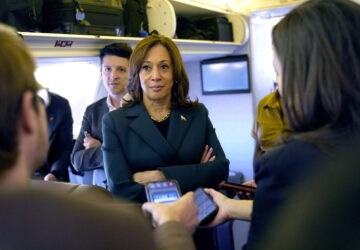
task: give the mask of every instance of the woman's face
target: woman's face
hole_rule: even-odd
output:
[[[279,94],[282,95],[282,67],[280,63],[280,61],[278,57],[274,46],[273,49],[273,65],[276,75],[276,79],[278,86]]]
[[[143,93],[143,102],[154,101],[164,101],[170,103],[171,99],[171,91],[173,84],[173,67],[170,56],[166,48],[163,45],[159,44],[151,48],[147,53],[142,64],[140,72],[140,80],[141,86]]]

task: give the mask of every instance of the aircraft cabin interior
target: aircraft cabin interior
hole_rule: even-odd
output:
[[[255,142],[252,133],[257,106],[262,98],[276,90],[276,76],[273,65],[272,39],[271,34],[272,29],[286,14],[307,0],[147,0],[146,10],[149,33],[155,30],[160,34],[172,38],[180,50],[190,82],[189,96],[193,101],[197,98],[208,110],[210,119],[227,158],[230,162],[229,180],[236,182],[253,180],[253,165]],[[78,138],[86,106],[108,95],[100,77],[99,50],[108,44],[116,42],[126,42],[133,48],[144,37],[136,36],[125,36],[125,23],[116,29],[116,35],[79,34],[21,31],[20,32],[36,60],[37,68],[35,74],[37,81],[45,88],[66,98],[70,103],[73,121],[73,139]],[[178,22],[185,20],[200,24],[199,20],[217,20],[213,22],[218,36],[212,40],[204,38],[183,38],[179,36]],[[232,223],[233,249],[240,250],[246,241],[250,223],[246,221],[236,220]],[[127,0],[118,0],[121,6]],[[208,28],[206,23],[200,30]]]

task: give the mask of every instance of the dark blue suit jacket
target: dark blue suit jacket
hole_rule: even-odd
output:
[[[140,171],[153,170],[161,170],[167,179],[177,179],[183,194],[199,187],[216,187],[221,180],[226,180],[228,176],[229,162],[226,158],[212,125],[208,117],[208,112],[203,104],[199,104],[187,110],[172,109],[171,113],[167,139],[165,139],[148,114],[143,104],[138,104],[130,108],[121,108],[105,115],[103,121],[103,144],[104,166],[110,191],[115,195],[142,202],[146,201],[144,186],[133,181],[133,174]],[[216,155],[216,161],[200,164],[201,157],[206,144],[214,149],[213,155]]]
[[[50,173],[54,174],[58,179],[63,180],[68,180],[68,168],[70,161],[70,155],[72,148],[72,143],[73,133],[72,128],[73,122],[71,110],[68,100],[56,94],[49,92],[50,96],[50,105],[46,108],[48,124],[48,128],[49,150],[45,165],[44,165],[34,173],[38,175],[44,176]]]
[[[257,184],[257,188],[254,201],[250,230],[246,249],[258,249],[259,243],[263,237],[264,233],[273,229],[268,225],[271,225],[272,219],[276,217],[278,212],[289,199],[293,193],[293,188],[304,180],[308,174],[313,172],[315,168],[322,166],[321,162],[329,156],[313,143],[292,139],[286,143],[276,147],[267,152],[256,160],[255,165],[255,180]]]

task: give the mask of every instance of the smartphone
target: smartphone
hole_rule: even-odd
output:
[[[224,181],[219,184],[219,189],[225,190],[231,194],[230,196],[232,196],[233,193],[235,196],[235,193],[239,194],[239,192],[242,192],[242,195],[239,196],[240,199],[249,199],[249,196],[252,197],[256,196],[255,195],[256,188],[251,186],[233,183],[231,182]],[[247,195],[248,193],[249,195]]]
[[[153,182],[147,183],[145,186],[146,196],[147,194],[147,200],[150,202],[154,202],[159,203],[168,204],[174,201],[175,201],[181,197],[181,193],[180,189],[176,180],[165,180],[167,181]]]
[[[85,138],[88,137],[88,132],[86,131],[84,131],[84,136]]]
[[[204,192],[205,191],[201,188],[197,188],[194,192],[195,196],[195,203],[198,207],[198,217],[200,221],[200,225],[205,225],[212,221],[216,215],[218,211],[218,207],[216,203],[213,200],[211,196]]]
[[[146,183],[145,188],[146,194],[148,202],[154,202],[166,204],[172,203],[181,197],[181,193],[180,189],[176,180],[166,180],[168,181],[154,182]],[[198,207],[198,216],[201,225],[205,225],[213,219],[217,213],[218,207],[213,201],[211,196],[205,193],[202,188],[199,188],[194,191],[195,197],[195,203]]]

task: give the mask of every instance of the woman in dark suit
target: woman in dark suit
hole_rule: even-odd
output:
[[[264,235],[272,230],[272,220],[276,219],[285,203],[295,194],[293,190],[296,185],[300,185],[307,176],[323,166],[322,162],[333,158],[355,145],[349,142],[350,139],[359,138],[360,128],[360,43],[359,35],[360,25],[360,5],[348,0],[312,0],[304,3],[285,16],[273,29],[274,65],[282,85],[282,99],[284,111],[291,130],[290,139],[285,143],[272,149],[256,160],[255,165],[255,179],[257,187],[251,218],[251,225],[247,245],[248,249],[268,249],[267,246],[259,247]],[[244,207],[241,201],[230,200],[213,190],[207,190],[214,198],[220,208],[218,215],[212,224],[216,225],[230,218],[245,218],[240,212]],[[298,211],[294,210],[292,215],[296,217]],[[275,240],[281,240],[281,236]]]
[[[115,195],[142,202],[146,201],[144,183],[173,179],[177,180],[183,193],[194,190],[198,187],[216,187],[221,180],[227,179],[229,162],[226,158],[212,125],[208,117],[208,112],[204,105],[190,100],[188,96],[189,81],[179,50],[172,40],[163,36],[149,36],[139,42],[132,54],[129,62],[130,66],[129,83],[127,89],[133,99],[124,104],[122,108],[106,115],[103,120],[103,147],[104,165],[110,191]]]

